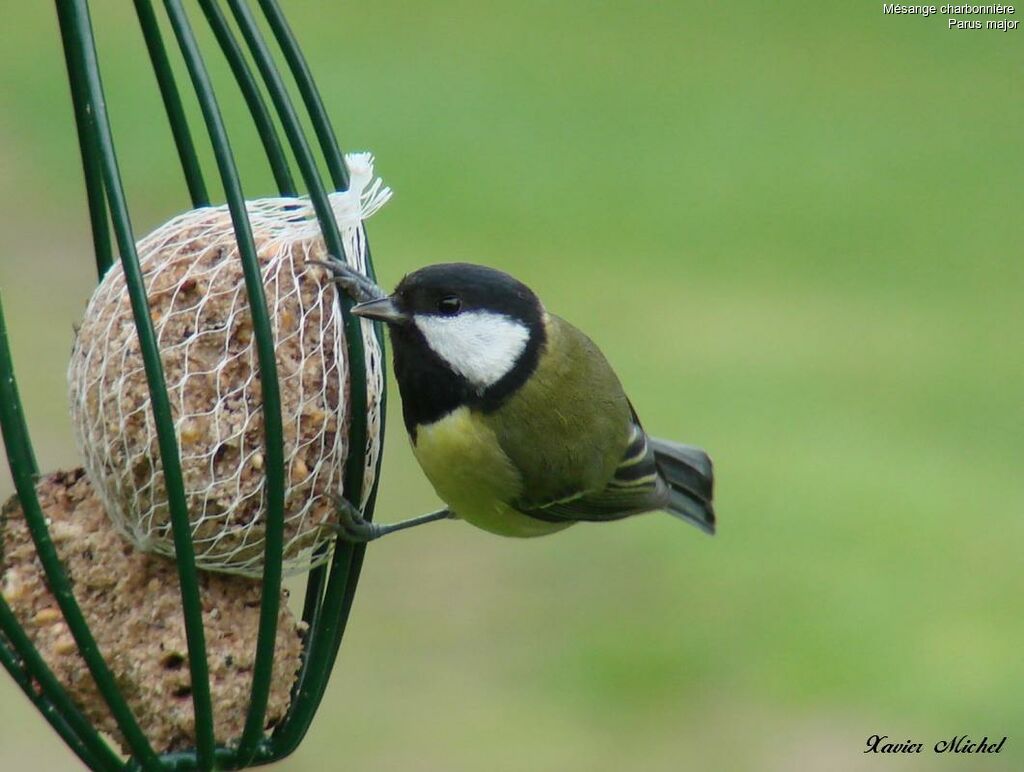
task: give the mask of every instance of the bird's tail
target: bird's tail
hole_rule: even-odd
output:
[[[670,496],[666,509],[670,513],[695,525],[709,534],[714,534],[716,521],[712,503],[713,493],[713,468],[711,459],[702,449],[655,438],[649,438],[659,472],[670,488]]]

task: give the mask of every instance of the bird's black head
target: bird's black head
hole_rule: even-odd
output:
[[[444,263],[425,267],[405,276],[398,285],[393,296],[399,308],[408,314],[450,317],[465,313],[485,313],[504,316],[529,326],[539,322],[543,313],[540,301],[527,286],[507,273],[484,266],[465,263]]]
[[[534,292],[509,274],[487,267],[460,262],[427,266],[404,277],[390,297],[356,306],[356,314],[387,322],[391,330],[396,374],[402,394],[407,427],[414,434],[416,424],[433,422],[455,408],[465,405],[484,410],[494,410],[534,372],[545,338],[544,309]]]

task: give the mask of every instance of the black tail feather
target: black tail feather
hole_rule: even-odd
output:
[[[713,467],[710,457],[702,449],[655,438],[648,438],[659,472],[670,488],[670,496],[667,509],[670,513],[695,525],[711,535],[715,533],[716,521],[712,502],[713,496]]]

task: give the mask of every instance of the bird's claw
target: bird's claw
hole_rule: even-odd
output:
[[[334,283],[341,287],[356,303],[361,303],[379,299],[387,296],[386,292],[370,279],[356,271],[340,259],[331,256],[330,260],[326,261],[312,260],[306,261],[311,264],[321,266],[331,272]]]
[[[341,495],[335,494],[334,499],[338,521],[330,526],[336,533],[339,538],[353,543],[364,543],[378,538],[381,534],[380,526],[364,519],[357,507]]]

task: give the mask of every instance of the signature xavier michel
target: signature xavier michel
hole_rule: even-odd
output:
[[[940,740],[933,745],[933,751],[938,754],[947,753],[977,754],[982,753],[1000,753],[1007,739],[1006,735],[998,740],[990,740],[988,736],[983,737],[980,741],[976,741],[966,734]],[[864,753],[923,753],[923,743],[919,743],[908,740],[904,742],[891,742],[887,735],[874,734],[869,737],[866,742],[867,747]]]

